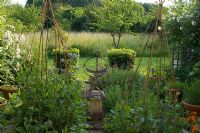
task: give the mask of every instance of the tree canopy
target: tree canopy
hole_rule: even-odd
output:
[[[55,4],[58,3],[62,3],[69,4],[74,7],[83,7],[88,5],[92,3],[99,3],[99,1],[97,0],[51,0],[51,2]],[[36,6],[42,6],[43,2],[43,0],[27,0],[26,6],[28,6],[34,4]]]
[[[111,34],[113,38],[113,43],[115,47],[119,47],[119,43],[123,33],[126,33],[130,31],[130,27],[135,24],[139,22],[142,22],[142,18],[144,15],[144,8],[139,4],[131,0],[114,0],[116,1],[108,0],[103,0],[102,3],[102,7],[100,7],[96,10],[96,14],[98,18],[98,26],[100,30],[111,33]]]

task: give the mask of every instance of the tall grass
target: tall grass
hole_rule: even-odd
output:
[[[69,32],[68,34],[69,38],[67,42],[66,43],[68,47],[69,48],[74,47],[80,49],[80,54],[82,57],[95,56],[97,51],[101,53],[101,54],[105,56],[107,51],[111,48],[113,48],[113,44],[111,35],[107,33],[102,33],[82,32]],[[141,44],[141,40],[142,36],[139,34],[126,34],[121,38],[120,47],[123,48],[137,49],[137,56],[141,56],[148,57],[150,54],[150,45],[149,43],[143,54],[142,53],[143,46],[147,39],[147,36]],[[51,33],[49,35],[49,41],[48,45],[50,48],[50,50],[54,48],[52,47],[55,46],[54,35],[55,34]],[[35,34],[34,45],[35,47],[38,46],[40,38],[40,32],[36,32]],[[155,49],[153,52],[153,56],[160,56],[161,54],[160,50],[159,49],[158,54]],[[33,33],[29,33],[27,36],[28,40],[30,41],[33,35]],[[46,35],[46,32],[44,32],[44,35]],[[46,40],[46,37],[44,37],[44,40]],[[137,47],[139,46],[141,46],[141,47]]]
[[[70,48],[71,47],[77,47],[79,48],[81,53],[81,57],[79,61],[79,70],[77,74],[78,78],[82,79],[83,80],[87,80],[88,78],[84,71],[83,65],[88,58],[92,57],[96,54],[96,50],[98,50],[104,54],[105,55],[108,49],[112,48],[112,38],[109,34],[105,33],[99,33],[79,32],[69,32],[69,39],[66,45]],[[150,46],[148,45],[144,52],[144,56],[141,56],[142,47],[137,46],[142,44],[138,44],[139,40],[142,37],[139,35],[135,35],[127,34],[122,37],[121,44],[120,42],[121,47],[126,48],[136,49],[138,47],[137,53],[137,57],[135,63],[135,67],[138,66],[140,58],[139,56],[143,57],[142,60],[141,64],[139,68],[139,72],[143,75],[147,75],[146,74],[149,58],[149,56]],[[40,40],[40,32],[36,32],[34,40],[33,43],[33,47],[37,50],[39,46]],[[54,35],[51,33],[49,36],[49,40],[48,47],[51,47],[49,52],[51,52],[53,48],[54,45],[55,47]],[[155,57],[156,53],[156,51],[154,51],[152,60],[152,64],[151,68],[156,68],[156,61],[157,57]],[[33,34],[34,33],[30,33],[26,35],[27,39],[27,45],[30,45]],[[95,69],[95,59],[94,59],[90,62],[89,63],[90,67]],[[48,59],[48,60],[50,67],[53,67],[53,59]],[[166,65],[169,65],[169,61],[167,57],[166,60]],[[45,45],[46,38],[45,36],[44,39],[44,43]],[[46,35],[46,32],[43,34]],[[157,53],[160,54],[160,53],[161,52]]]

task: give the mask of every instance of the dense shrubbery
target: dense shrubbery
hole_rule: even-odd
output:
[[[1,32],[0,35],[0,85],[7,84],[16,84],[15,79],[17,72],[19,69],[20,65],[19,61],[21,60],[21,56],[24,51],[22,50],[21,49],[21,44],[24,43],[25,40],[24,35],[15,34],[17,33],[21,26],[21,25],[22,24],[17,21],[13,20],[13,18],[10,18],[9,13],[7,13],[8,9],[5,6],[5,2],[1,2],[0,5],[0,30],[4,32]]]
[[[112,132],[119,133],[124,132],[128,133],[137,132],[153,132],[151,133],[170,132],[177,133],[182,132],[182,131],[186,124],[186,121],[180,117],[181,115],[181,107],[179,106],[172,107],[168,106],[165,104],[161,103],[162,108],[159,110],[161,111],[160,116],[156,113],[156,107],[155,109],[156,103],[156,97],[153,96],[148,94],[148,98],[152,101],[148,101],[148,109],[149,110],[145,111],[145,106],[142,106],[142,103],[138,101],[139,102],[134,102],[134,106],[131,106],[126,102],[122,100],[116,105],[104,119],[105,125],[104,124],[105,130],[109,133],[114,133]]]
[[[200,57],[199,53],[200,49],[200,33],[199,29],[200,25],[198,22],[200,21],[200,14],[199,16],[200,10],[200,5],[198,1],[197,1],[193,3],[187,3],[179,1],[180,2],[175,3],[175,5],[171,7],[168,13],[169,14],[166,23],[167,28],[169,35],[170,42],[173,46],[181,51],[181,61],[182,67],[177,71],[179,71],[178,76],[180,76],[181,80],[186,80],[188,77],[189,79],[188,75],[191,71],[194,64],[200,60],[199,57]]]
[[[48,75],[48,84],[45,79],[41,79],[37,76],[39,76],[38,71],[32,70],[27,68],[23,73],[23,70],[19,76],[19,80],[21,89],[20,98],[22,101],[22,105],[17,108],[16,111],[15,131],[20,132],[42,132],[55,131],[62,132],[60,131],[67,132],[82,132],[84,127],[85,119],[86,104],[85,103],[82,96],[82,87],[79,83],[74,82],[70,84],[66,84],[66,75],[61,75],[50,73]]]
[[[134,50],[128,49],[112,49],[108,51],[108,58],[109,64],[113,67],[117,67],[123,69],[128,69],[133,67],[135,60],[136,56],[136,52]]]
[[[78,68],[79,53],[80,53],[79,49],[73,48],[72,48],[68,50],[64,50],[54,49],[53,51],[53,55],[55,63],[55,67],[59,69],[60,72],[64,71],[61,69],[65,69],[67,64],[68,68],[69,66],[70,77],[72,77],[76,78],[76,72]]]
[[[13,83],[14,79],[14,75],[12,74],[11,69],[9,65],[10,57],[10,55],[8,55],[12,52],[8,49],[8,47],[5,43],[3,39],[4,35],[4,33],[2,32],[0,32],[0,85],[4,84],[5,82],[9,82]],[[0,2],[0,31],[5,31],[7,26],[6,24],[5,26],[6,18],[5,13],[6,11],[3,5],[3,1],[1,4]]]
[[[83,31],[98,31],[103,29],[98,27],[98,23],[97,14],[95,13],[97,8],[102,7],[102,1],[94,0],[96,1],[84,0],[78,1],[52,1],[55,10],[56,15],[56,19],[57,19],[60,25],[64,30]],[[122,29],[126,28],[129,24],[132,28],[131,29],[132,32],[139,32],[144,31],[146,23],[150,22],[149,21],[149,18],[147,18],[148,15],[155,6],[155,4],[151,4],[147,3],[143,4],[137,3],[132,4],[136,7],[140,6],[142,8],[140,9],[138,8],[137,12],[139,15],[139,10],[145,10],[145,13],[141,14],[145,20],[139,22],[139,16],[134,16],[133,21],[138,21],[137,26],[134,26],[135,22],[130,21],[124,25],[121,25],[121,29]],[[39,8],[41,7],[43,2],[39,0],[35,0],[35,2],[31,1],[27,1],[26,8],[29,10],[28,8],[31,8],[31,5],[35,5],[38,9]],[[131,6],[133,5],[129,3],[122,9],[126,8],[126,9],[130,7],[127,6]],[[52,24],[52,20],[49,19],[45,21]],[[129,15],[129,19],[134,14],[130,13]],[[124,6],[124,4],[120,4],[119,6]],[[114,6],[114,8],[118,8],[119,9],[118,7]],[[121,30],[120,32],[125,32]],[[116,17],[117,19],[120,17]],[[29,20],[30,19],[26,20],[29,21]],[[122,22],[125,23],[125,22],[126,21]],[[120,23],[121,22],[117,23],[120,24]],[[14,13],[17,14],[19,13]]]
[[[99,79],[99,86],[104,89],[106,96],[106,100],[105,98],[104,104],[106,115],[104,119],[104,125],[106,132],[111,133],[115,132],[116,133],[127,132],[125,133],[140,132],[156,132],[154,133],[163,132],[172,132],[179,133],[185,125],[185,121],[181,118],[182,110],[181,106],[170,106],[170,101],[167,97],[164,101],[156,96],[158,96],[156,92],[159,86],[155,82],[145,90],[144,87],[144,77],[134,74],[133,70],[112,69],[104,76]],[[158,104],[158,100],[160,100],[160,104]]]
[[[25,8],[19,5],[13,5],[7,8],[9,8],[9,17],[13,19],[14,23],[13,24],[14,26],[15,24],[16,28],[21,28],[21,29],[24,33],[25,31],[27,32],[39,29],[40,23],[39,24],[40,20],[40,9],[33,6],[27,7],[25,7]],[[20,23],[22,25],[20,26],[18,25],[16,26],[16,22]]]
[[[122,94],[126,95],[126,97],[123,97],[127,100],[130,99],[132,100],[137,99],[137,96],[136,96],[140,90],[142,83],[143,79],[144,78],[136,74],[133,73],[136,73],[132,70],[111,69],[110,69],[107,74],[103,76],[99,79],[99,83],[98,87],[104,91],[106,95],[106,99],[104,103],[104,105],[106,112],[109,112],[110,109],[114,108],[117,103],[120,102],[121,98],[123,98]],[[135,95],[132,94],[135,93]],[[126,94],[125,92],[126,90]],[[130,102],[131,104],[131,101]]]
[[[70,49],[65,50],[61,49],[60,50],[58,49],[54,49],[53,48],[52,53],[50,57],[56,58],[54,57],[59,56],[60,56],[60,58],[64,59],[65,55],[67,59],[68,58],[71,58],[77,60],[80,54],[80,50],[76,48],[72,48]],[[73,58],[69,55],[74,54],[74,58]]]
[[[66,61],[68,61],[67,63],[71,64],[69,65],[72,66],[77,67],[78,63],[79,55],[80,51],[78,50],[80,49],[72,48],[68,50],[62,50],[56,49],[58,50],[54,49],[53,52],[53,56],[55,60],[56,64],[56,67],[61,68],[65,68],[65,63],[64,61],[66,57]]]
[[[186,102],[191,103],[189,104],[200,105],[200,99],[199,101],[200,93],[200,80],[197,80],[196,78],[196,80],[190,83],[189,82],[188,88],[187,86],[184,90],[184,95]]]
[[[4,50],[6,49],[3,47],[2,48],[2,44],[0,44],[0,49],[3,51],[0,51],[0,67],[1,65],[0,70],[0,85],[7,84],[14,84],[15,82],[15,77],[13,72],[12,71],[12,67],[10,66],[10,62],[11,62],[8,50]]]
[[[198,62],[193,66],[192,70],[189,74],[189,78],[192,79],[200,79],[200,61]]]

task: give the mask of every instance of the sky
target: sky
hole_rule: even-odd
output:
[[[11,0],[12,3],[16,4],[17,3],[23,5],[25,5],[27,0]]]
[[[23,5],[25,5],[27,0],[11,0],[12,3],[16,4],[17,3]],[[135,1],[143,3],[154,3],[158,1],[159,0],[135,0]],[[166,5],[170,5],[170,4],[169,0],[165,0],[167,1],[163,4]]]

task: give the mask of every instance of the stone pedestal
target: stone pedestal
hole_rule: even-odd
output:
[[[103,119],[104,115],[103,104],[103,100],[105,99],[105,95],[103,91],[93,90],[89,91],[91,90],[87,90],[84,92],[84,96],[88,101],[88,114],[91,118],[91,121],[101,121]]]

